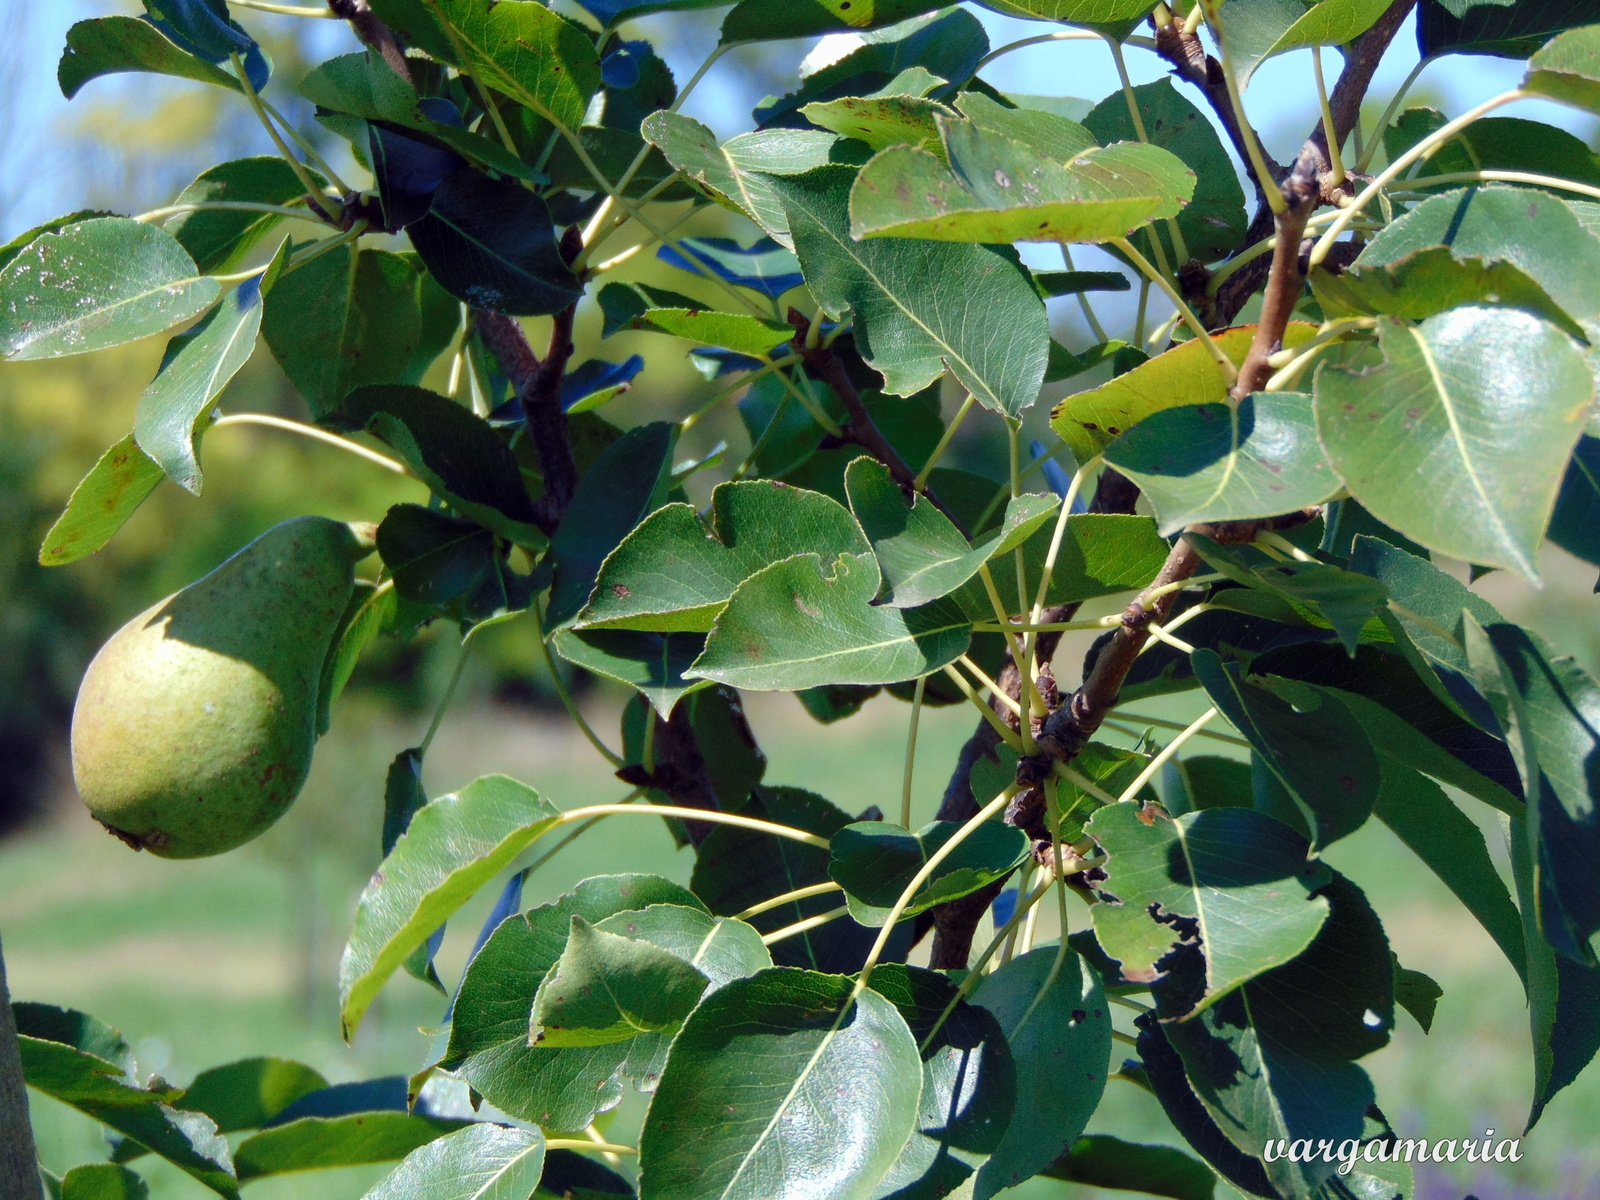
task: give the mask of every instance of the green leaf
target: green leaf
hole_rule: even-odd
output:
[[[157,375],[141,396],[135,419],[135,437],[141,449],[175,482],[197,496],[201,491],[202,475],[194,440],[195,430],[208,420],[223,390],[252,355],[263,315],[260,279],[250,279],[236,286],[196,325],[170,342]]]
[[[492,5],[486,0],[417,0],[433,18],[450,47],[445,60],[469,71],[475,79],[571,130],[580,128],[589,99],[600,86],[600,71],[594,43],[582,27],[537,4]]]
[[[1158,146],[1130,143],[1073,149],[1069,156],[1046,156],[1038,145],[1017,136],[1027,127],[1050,122],[1065,126],[1072,124],[1050,114],[1025,112],[1021,120],[980,93],[964,93],[958,101],[963,119],[935,117],[945,154],[909,147],[885,149],[863,167],[849,195],[852,238],[891,236],[988,243],[1028,240],[1098,242],[1125,235],[1152,218],[1175,216],[1194,193],[1195,178],[1180,159]]]
[[[371,432],[392,447],[423,482],[457,512],[517,544],[537,550],[545,545],[545,537],[534,523],[536,514],[512,452],[487,422],[461,405],[424,388],[398,384],[364,385],[344,396],[341,403],[323,415],[324,422],[342,430]]]
[[[1150,518],[1117,514],[1078,513],[1069,517],[1045,604],[1060,605],[1143,587],[1153,579],[1170,550]],[[1034,532],[1021,548],[1028,579],[1038,580],[1055,530],[1048,524]],[[973,620],[991,621],[995,616],[993,606],[980,580],[971,580],[953,597]],[[1033,606],[1034,594],[1018,597],[1015,571],[1002,569],[992,573],[1003,606],[1010,613],[1024,612]]]
[[[831,561],[841,554],[864,555],[871,550],[848,510],[827,496],[761,479],[720,483],[711,495],[711,537],[690,504],[667,504],[648,515],[603,562],[591,600],[573,624],[576,629],[611,627],[643,630],[707,632],[740,583],[762,569],[796,553],[816,553]]]
[[[1076,1141],[1101,1099],[1106,1082],[1105,1064],[1110,1057],[1112,1025],[1098,974],[1076,953],[1063,946],[1039,948],[1015,958],[982,979],[971,995],[971,1002],[992,1012],[1007,1037],[1017,1069],[1017,1102],[1005,1135],[978,1172],[973,1200],[986,1200],[1044,1170]]]
[[[683,959],[644,940],[636,940],[597,929],[574,914],[564,954],[542,984],[534,1000],[530,1041],[541,1046],[589,1046],[629,1040],[642,1033],[675,1032],[697,1003],[708,982],[705,976]]]
[[[1536,555],[1569,457],[1595,391],[1591,369],[1568,337],[1539,319],[1516,311],[1464,307],[1430,318],[1413,327],[1388,318],[1377,327],[1385,363],[1363,371],[1327,367],[1316,374],[1315,405],[1319,433],[1331,461],[1353,495],[1376,517],[1430,548],[1472,562],[1509,568],[1537,581]]]
[[[923,1085],[916,1130],[872,1195],[897,1200],[934,1200],[957,1191],[1001,1143],[1011,1119],[1017,1096],[1017,1067],[1004,1031],[990,1011],[958,998],[957,985],[941,973],[897,964],[880,965],[871,976],[873,989],[896,1006],[922,1050]]]
[[[1174,759],[1164,766],[1162,777],[1162,804],[1174,816],[1210,808],[1228,807],[1253,808],[1251,769],[1247,762],[1213,755],[1192,755],[1181,759]]]
[[[700,1200],[708,1195],[765,1200],[775,1188],[800,1189],[817,1200],[866,1200],[914,1131],[923,1076],[916,1044],[895,1005],[869,989],[852,1002],[850,979],[787,968],[773,968],[723,987],[697,1007],[675,1041],[640,1138],[640,1200]]]
[[[942,512],[923,496],[913,496],[909,503],[883,463],[862,455],[846,468],[845,485],[853,514],[870,541],[882,574],[880,603],[895,608],[912,608],[952,593],[976,575],[987,562],[1022,545],[1052,517],[1059,506],[1058,498],[1034,495],[1018,496],[1009,502],[1004,526],[974,549]]]
[[[678,434],[676,424],[655,422],[632,428],[604,451],[581,479],[550,544],[556,572],[544,621],[547,631],[572,622],[588,602],[604,562],[644,518],[665,502],[670,487],[672,456]]]
[[[1266,517],[1322,503],[1342,487],[1318,442],[1310,395],[1258,392],[1233,405],[1226,402],[1176,407],[1154,412],[1106,447],[1106,462],[1137,483],[1156,511],[1162,535],[1171,535],[1191,523]]]
[[[1108,25],[1139,20],[1149,11],[1141,6],[1140,0],[984,0],[984,6],[1007,15],[1081,25]]]
[[[751,219],[782,245],[793,248],[784,207],[768,176],[776,174],[799,174],[827,164],[838,136],[817,130],[769,129],[739,135],[720,145],[713,131],[683,114],[661,111],[647,117],[640,131],[685,178],[718,203]]]
[[[828,875],[846,891],[854,918],[863,925],[881,926],[891,908],[920,869],[961,828],[962,822],[936,821],[914,832],[882,821],[862,821],[847,826],[832,836]],[[950,900],[972,893],[1013,871],[1028,856],[1028,840],[1022,831],[999,820],[985,822],[940,863],[935,873],[920,886],[901,915],[903,919]]]
[[[334,411],[351,391],[364,385],[397,382],[402,379],[421,337],[418,272],[410,261],[397,254],[347,245],[330,250],[283,277],[266,296],[261,332],[284,372],[306,400],[314,418],[321,419]]]
[[[538,1185],[544,1168],[545,1144],[541,1131],[476,1123],[412,1151],[391,1174],[370,1190],[362,1200],[510,1200],[528,1197]]]
[[[594,876],[557,901],[501,921],[468,965],[457,996],[444,1064],[505,1113],[559,1130],[580,1130],[621,1100],[623,1075],[650,1084],[650,1075],[629,1058],[633,1047],[627,1043],[586,1047],[529,1046],[530,1014],[540,984],[562,956],[574,914],[597,924],[619,913],[636,917],[649,906],[698,907],[699,901],[682,887],[651,875]],[[703,960],[709,972],[725,970],[716,948],[724,941],[719,925],[713,947]],[[673,947],[668,937],[652,926],[652,938]],[[640,1042],[649,1042],[652,1058],[659,1040],[647,1037]]]
[[[214,272],[235,269],[252,248],[288,218],[280,214],[231,210],[181,212],[164,226],[193,258],[201,271]],[[242,202],[288,206],[298,202],[305,194],[305,186],[282,157],[251,157],[222,163],[201,173],[174,201],[175,206]],[[308,208],[305,220],[316,220]],[[321,181],[314,171],[313,180]]]
[[[1530,1020],[1535,1071],[1532,1103],[1527,1128],[1537,1123],[1550,1099],[1575,1080],[1592,1059],[1600,1045],[1594,1013],[1600,1010],[1600,971],[1557,953],[1542,935],[1539,923],[1539,887],[1535,872],[1534,840],[1524,821],[1509,820],[1506,831],[1528,950],[1527,975]]]
[[[362,894],[341,965],[341,1019],[346,1036],[351,1035],[381,986],[406,957],[484,884],[557,823],[559,812],[532,789],[504,775],[488,775],[421,808]]]
[[[620,911],[595,922],[596,929],[656,945],[694,968],[708,980],[708,993],[736,979],[747,977],[773,965],[770,954],[754,927],[741,920],[712,916],[696,901],[693,907],[683,903],[656,903]]]
[[[0,271],[6,266],[22,251],[44,234],[58,232],[68,227],[90,219],[112,217],[114,213],[102,210],[84,209],[51,219],[18,235],[0,247]]]
[[[609,283],[601,289],[597,300],[606,316],[607,335],[624,330],[657,332],[763,359],[775,348],[782,345],[794,336],[794,328],[782,322],[745,313],[727,313],[694,304],[686,306],[659,306],[651,293],[657,291],[637,284]]]
[[[1591,184],[1600,183],[1600,158],[1580,138],[1557,126],[1520,118],[1489,117],[1473,122],[1428,158],[1426,176],[1482,169],[1530,171]],[[1384,147],[1390,161],[1447,123],[1448,118],[1433,107],[1409,108],[1384,131]],[[1442,189],[1453,185],[1435,185]]]
[[[1057,404],[1051,415],[1051,428],[1067,442],[1080,463],[1103,451],[1118,436],[1153,413],[1180,406],[1223,403],[1228,397],[1229,385],[1217,363],[1199,340],[1185,341],[1092,390],[1071,395]],[[1242,365],[1254,335],[1253,325],[1231,328],[1213,336],[1213,341],[1235,366]],[[1291,348],[1315,335],[1316,325],[1292,321],[1285,329],[1283,345]]]
[[[131,432],[108,450],[72,492],[65,510],[47,533],[39,551],[39,563],[46,566],[62,566],[94,553],[107,543],[164,478],[164,472],[138,446]]]
[[[112,16],[76,22],[67,32],[66,44],[56,73],[63,96],[70,101],[89,81],[105,75],[127,72],[145,72],[198,81],[242,92],[241,84],[232,73],[178,46],[148,21],[124,16]]]
[[[695,676],[750,690],[791,690],[837,683],[874,684],[897,682],[930,673],[964,653],[970,641],[971,623],[955,605],[941,600],[912,610],[873,606],[880,579],[875,560],[844,553],[828,564],[817,554],[801,554],[757,572],[738,587],[720,617],[691,673]]]
[[[625,629],[582,629],[560,628],[552,635],[552,647],[563,659],[579,667],[627,685],[644,695],[664,720],[682,697],[708,686],[709,680],[690,677],[692,667],[703,654],[706,642],[704,635],[691,632],[648,632]]]
[[[1370,814],[1381,784],[1378,758],[1361,725],[1334,695],[1313,685],[1267,677],[1248,676],[1242,679],[1227,669],[1213,650],[1197,649],[1190,659],[1196,676],[1219,711],[1247,737],[1260,759],[1285,788],[1313,835],[1314,847],[1322,849],[1359,828]]]
[[[1443,997],[1443,988],[1425,973],[1404,968],[1396,959],[1394,966],[1396,1002],[1407,1010],[1426,1033],[1430,1032],[1438,1001]]]
[[[1532,55],[1557,32],[1593,22],[1594,10],[1585,0],[1551,0],[1543,4],[1478,5],[1455,11],[1434,0],[1422,5],[1418,20],[1418,43],[1420,55],[1431,57],[1444,53],[1489,54],[1521,59]]]
[[[943,147],[934,117],[957,118],[955,110],[922,94],[905,94],[900,76],[878,92],[865,96],[848,96],[826,101],[814,101],[801,107],[800,111],[812,124],[861,141],[875,151],[898,145],[927,145],[937,155],[942,155]],[[918,74],[942,84],[920,68],[913,68],[906,76]]]
[[[1419,319],[1462,304],[1487,303],[1523,308],[1592,340],[1600,331],[1600,304],[1588,282],[1600,268],[1600,242],[1589,236],[1574,210],[1560,198],[1534,189],[1498,185],[1481,188],[1457,189],[1428,199],[1378,234],[1353,265],[1347,286],[1353,297],[1382,311]]]
[[[202,1071],[183,1093],[182,1102],[185,1108],[206,1114],[216,1123],[220,1134],[260,1128],[297,1099],[328,1086],[322,1075],[304,1064],[280,1058],[258,1057],[243,1060]]]
[[[1518,768],[1527,800],[1526,826],[1534,851],[1532,876],[1538,925],[1545,939],[1558,953],[1586,966],[1596,965],[1591,940],[1600,929],[1600,896],[1593,865],[1600,857],[1600,824],[1590,772],[1600,747],[1600,685],[1569,657],[1556,657],[1533,635],[1512,623],[1484,627],[1464,615],[1466,650],[1480,691],[1488,698]]]
[[[1034,271],[1034,279],[1042,294],[1047,298],[1092,291],[1128,291],[1132,287],[1126,275],[1116,271],[1075,271]]]
[[[102,1058],[104,1026],[94,1021],[87,1031],[92,1035],[75,1043],[58,1040],[64,1033],[31,1025],[28,1010],[40,1007],[19,1005],[17,1014],[22,1068],[27,1085],[68,1105],[142,1145],[224,1197],[237,1198],[237,1186],[228,1146],[208,1116],[175,1108],[183,1093],[156,1077],[144,1088],[136,1086],[124,1073],[127,1064]]]
[[[741,0],[724,19],[720,39],[721,44],[805,37],[820,33],[854,29],[867,30],[895,24],[942,6],[935,0],[777,0]]]
[[[535,179],[538,173],[494,138],[432,119],[420,110],[417,93],[410,83],[400,78],[381,56],[361,52],[330,58],[308,74],[299,85],[300,94],[322,109],[343,113],[424,135],[424,141],[452,151],[475,164],[518,178]]]
[[[1215,1176],[1207,1165],[1180,1150],[1165,1146],[1131,1143],[1107,1134],[1095,1134],[1079,1138],[1067,1153],[1040,1173],[1045,1176],[1089,1187],[1127,1190],[1179,1200],[1213,1200],[1215,1193]]]
[[[433,1141],[462,1128],[468,1122],[397,1111],[375,1111],[332,1117],[303,1117],[257,1132],[241,1142],[233,1155],[241,1182],[281,1174],[399,1160]]]
[[[1294,49],[1322,46],[1341,46],[1350,42],[1372,25],[1390,6],[1387,0],[1324,0],[1308,6],[1300,0],[1227,0],[1218,13],[1235,77],[1241,91],[1246,88],[1254,71],[1266,59]]]
[[[1043,303],[1015,262],[987,247],[887,238],[856,242],[850,234],[848,209],[852,172],[843,168],[831,168],[792,178],[775,178],[773,185],[783,203],[808,285],[826,313],[835,320],[852,313],[857,345],[868,362],[885,376],[885,392],[907,396],[924,389],[948,369],[986,408],[1015,417],[1036,400],[1047,358],[1048,330]],[[961,278],[964,286],[953,292],[944,283]]]
[[[1600,26],[1592,24],[1562,32],[1543,46],[1529,58],[1527,74],[1522,84],[1522,89],[1592,112],[1600,112]]]
[[[152,226],[121,217],[86,220],[37,237],[0,272],[0,354],[12,361],[52,358],[104,349],[159,333],[206,310],[221,292],[217,280],[199,275],[193,261],[172,236]]]
[[[1205,981],[1194,1003],[1203,1006],[1249,979],[1293,959],[1311,943],[1327,917],[1330,905],[1317,894],[1332,878],[1330,870],[1310,854],[1305,839],[1291,828],[1249,809],[1213,808],[1168,819],[1159,809],[1131,804],[1108,805],[1095,813],[1086,830],[1109,855],[1106,880],[1099,887],[1101,901],[1091,908],[1096,938],[1129,980],[1149,982],[1160,976],[1158,965],[1173,948],[1199,940],[1205,956]]]
[[[59,1200],[149,1200],[148,1184],[136,1173],[123,1165],[110,1163],[92,1163],[71,1168],[63,1177],[60,1185]]]
[[[377,546],[399,600],[474,622],[527,608],[531,602],[532,582],[512,572],[491,531],[478,523],[418,505],[400,504],[391,507],[377,531]]]
[[[1244,194],[1230,158],[1211,122],[1166,79],[1132,88],[1145,133],[1151,144],[1165,149],[1182,161],[1196,177],[1193,195],[1175,218],[1190,256],[1207,263],[1227,255],[1243,241],[1248,221],[1244,208]],[[1125,95],[1112,94],[1082,119],[1084,125],[1102,145],[1137,140],[1138,135]],[[1152,225],[1170,253],[1176,255],[1168,229]],[[1141,243],[1151,232],[1143,229],[1135,237],[1135,244],[1149,257],[1149,248]]]

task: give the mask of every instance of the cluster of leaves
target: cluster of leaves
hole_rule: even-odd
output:
[[[325,668],[322,719],[369,641],[446,617],[471,632],[530,611],[554,655],[634,689],[614,765],[695,850],[690,887],[644,876],[597,876],[554,902],[523,909],[521,857],[545,835],[624,806],[562,811],[525,784],[493,775],[431,801],[420,785],[423,749],[402,751],[388,776],[384,863],[362,896],[342,967],[346,1035],[397,969],[427,980],[447,920],[507,871],[429,1060],[414,1078],[341,1088],[277,1059],[229,1064],[181,1089],[138,1077],[119,1035],[80,1013],[18,1005],[27,1080],[118,1132],[117,1162],[69,1174],[62,1196],[136,1177],[126,1163],[155,1152],[224,1195],[267,1173],[402,1159],[372,1197],[587,1194],[643,1197],[988,1197],[1037,1174],[1180,1197],[1211,1196],[1215,1173],[1261,1197],[1407,1194],[1410,1170],[1375,1157],[1394,1136],[1358,1059],[1388,1042],[1399,1003],[1427,1028],[1440,989],[1396,961],[1372,905],[1319,854],[1376,816],[1436,872],[1491,935],[1527,988],[1536,1052],[1533,1119],[1596,1053],[1600,835],[1587,765],[1600,737],[1600,685],[1433,563],[1430,551],[1533,578],[1545,538],[1597,564],[1600,213],[1597,158],[1554,126],[1492,117],[1454,128],[1429,108],[1404,111],[1376,139],[1395,164],[1430,163],[1342,212],[1358,238],[1340,270],[1321,254],[1272,343],[1272,381],[1238,395],[1259,331],[1244,325],[1069,350],[1050,338],[1047,299],[1130,285],[1126,276],[1027,268],[1015,241],[1104,244],[1151,286],[1208,310],[1225,278],[1258,256],[1232,159],[1208,117],[1168,81],[1089,102],[1002,94],[977,75],[991,48],[972,14],[915,0],[875,5],[739,0],[718,47],[850,29],[850,50],[755,111],[756,129],[723,142],[687,115],[664,61],[618,23],[700,0],[589,0],[584,20],[523,0],[376,0],[347,7],[372,48],[327,61],[296,85],[374,180],[351,192],[315,154],[221,163],[156,214],[72,214],[0,249],[0,347],[9,360],[88,352],[183,326],[141,399],[133,428],[88,474],[40,552],[53,565],[94,552],[164,478],[199,493],[201,443],[225,386],[262,341],[306,400],[315,436],[386,452],[432,494],[383,516],[381,581],[358,594]],[[1249,761],[1090,742],[1044,784],[1046,841],[1002,819],[1036,734],[977,698],[1008,657],[1029,672],[1015,620],[1146,587],[1177,560],[1206,566],[1120,683],[1119,702],[1195,690],[1249,743]],[[769,787],[737,691],[792,691],[824,722],[846,717],[881,688],[923,704],[976,702],[1001,746],[963,761],[977,808],[913,831],[798,789]],[[684,341],[708,379],[729,375],[753,448],[698,510],[684,482],[721,461],[674,462],[681,421],[616,428],[598,411],[646,367],[642,358],[570,364],[572,312],[591,293],[606,326]],[[271,126],[270,63],[220,0],[147,0],[148,18],[101,17],[73,27],[59,76],[67,95],[112,71],[153,71],[234,90]],[[1425,50],[1529,57],[1525,90],[1600,112],[1600,26],[1580,27],[1582,5],[1425,0],[1417,28]],[[1237,89],[1272,54],[1353,41],[1392,10],[1385,0],[1201,5]],[[937,465],[949,438],[937,391],[946,374],[1015,437],[1042,388],[1110,361],[1114,378],[1062,400],[1050,418],[1061,443],[1003,482]],[[944,905],[989,897],[1013,879],[1005,928],[979,956],[939,971],[904,965],[910,946]],[[995,8],[1147,45],[1189,15],[1140,0],[995,0]],[[1198,1156],[1080,1136],[1111,1075],[1151,1091]],[[653,1094],[634,1184],[545,1136],[585,1130],[628,1086]],[[602,277],[597,249],[626,226],[716,300]],[[1081,510],[1054,459],[1069,452],[1086,478],[1101,463],[1138,487],[1153,515]],[[1036,949],[1019,925],[1050,887],[1086,901],[1093,928]],[[757,241],[672,236],[666,205],[720,206],[753,224]],[[1516,874],[1508,890],[1480,831],[1445,787],[1503,813]],[[1364,1150],[1356,1175],[1332,1180],[1333,1162],[1266,1156],[1269,1143],[1327,1141]],[[1141,1007],[1136,1058],[1113,1070],[1111,1003]],[[439,1113],[425,1101],[436,1077],[464,1082],[491,1110]],[[1296,527],[1241,544],[1227,530],[1296,514]],[[538,316],[556,330],[541,357],[512,318]],[[405,232],[410,252],[364,247],[365,234]],[[449,352],[451,396],[421,386]]]

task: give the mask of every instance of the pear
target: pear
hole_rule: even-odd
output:
[[[289,808],[306,781],[316,737],[317,700],[323,664],[353,592],[353,566],[373,549],[375,529],[304,516],[274,526],[204,577],[130,620],[101,648],[89,667],[77,695],[71,730],[72,767],[80,795],[97,821],[132,846],[172,859],[221,854],[257,837]]]

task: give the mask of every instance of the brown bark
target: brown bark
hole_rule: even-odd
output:
[[[42,1200],[43,1192],[32,1132],[16,1027],[7,986],[3,954],[0,952],[0,1197],[4,1200]]]

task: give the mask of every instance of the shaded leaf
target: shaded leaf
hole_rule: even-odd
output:
[[[1155,522],[1148,518],[1118,514],[1081,513],[1069,516],[1045,604],[1058,605],[1139,588],[1153,580],[1170,548],[1158,535]],[[1025,571],[1029,579],[1039,579],[1054,531],[1051,523],[1036,530],[1021,547]],[[995,616],[993,606],[980,580],[971,580],[953,597],[974,620],[990,621]],[[1035,595],[1018,596],[1015,571],[1001,570],[993,573],[1002,604],[1010,614],[1031,609]]]
[[[267,294],[261,324],[263,337],[286,375],[305,398],[313,417],[320,420],[335,412],[351,391],[364,385],[397,382],[403,378],[421,338],[418,274],[411,261],[397,254],[347,245],[325,252],[279,280]]]
[[[521,316],[557,313],[578,300],[583,290],[562,255],[550,211],[542,198],[511,180],[496,180],[476,170],[463,169],[449,176],[434,193],[427,214],[408,228],[412,243],[430,273],[445,290],[467,304]],[[533,10],[548,12],[535,4]]]
[[[849,310],[855,323],[855,341],[867,362],[885,376],[885,392],[908,396],[925,388],[948,369],[985,407],[1015,417],[1035,401],[1044,371],[1049,338],[1043,303],[1017,264],[993,250],[981,246],[944,245],[913,239],[877,238],[862,243],[852,240],[848,211],[852,172],[836,167],[802,176],[775,179],[773,185],[784,205],[807,282],[824,310],[837,321]],[[965,285],[953,292],[940,281],[961,278]]]
[[[1182,1151],[1165,1146],[1130,1143],[1110,1135],[1096,1134],[1080,1138],[1065,1155],[1040,1173],[1045,1176],[1085,1186],[1128,1190],[1180,1200],[1212,1200],[1215,1193],[1215,1178],[1210,1168]]]
[[[1589,367],[1570,339],[1539,319],[1516,311],[1462,307],[1410,326],[1385,318],[1377,326],[1384,364],[1361,372],[1329,367],[1318,371],[1315,383],[1317,426],[1330,459],[1352,493],[1375,516],[1430,548],[1473,562],[1506,567],[1536,580],[1536,552],[1560,486],[1560,474],[1580,433],[1595,388]]]
[[[632,428],[604,451],[580,481],[551,542],[551,556],[555,561],[555,577],[544,622],[547,631],[571,622],[588,602],[605,559],[644,518],[664,503],[671,485],[671,463],[678,432],[674,423],[654,422]]]
[[[236,267],[249,251],[287,218],[280,214],[231,210],[211,210],[179,213],[164,226],[193,258],[202,272],[214,272]],[[252,157],[229,161],[203,171],[174,201],[175,205],[248,202],[292,207],[305,195],[304,184],[282,157]],[[308,208],[306,220],[316,219]],[[321,181],[314,171],[311,178]]]
[[[784,0],[741,0],[724,19],[720,39],[722,44],[803,37],[840,30],[882,28],[940,7],[934,0],[801,0],[798,4]]]
[[[1210,121],[1167,79],[1132,88],[1147,139],[1179,158],[1196,176],[1193,195],[1175,218],[1190,256],[1207,263],[1225,255],[1242,243],[1247,227],[1243,192],[1230,159]],[[1114,93],[1080,120],[1102,145],[1138,139],[1126,96]],[[1169,230],[1162,226],[1151,226],[1169,250],[1177,261]],[[1143,242],[1152,234],[1143,229],[1134,236],[1135,245],[1149,257],[1149,249]]]
[[[398,608],[397,597],[392,588],[380,588],[358,581],[323,666],[318,693],[317,728],[319,737],[331,728],[331,709],[340,697],[352,674],[361,654],[382,632],[393,631]]]
[[[941,973],[889,963],[874,970],[871,980],[874,990],[896,1005],[919,1047],[923,1062],[922,1096],[916,1130],[873,1194],[875,1200],[936,1200],[957,1190],[1002,1142],[1016,1101],[1017,1069],[1006,1035],[991,1012],[957,997],[957,986]]]
[[[1527,75],[1522,84],[1524,90],[1593,112],[1600,112],[1600,26],[1589,24],[1559,33],[1529,58]]]
[[[221,1133],[260,1128],[294,1102],[328,1086],[326,1080],[310,1066],[280,1058],[259,1057],[247,1059],[202,1071],[183,1093],[182,1102],[187,1109],[203,1113],[212,1118]]]
[[[1594,11],[1582,0],[1548,0],[1543,4],[1477,5],[1454,11],[1440,0],[1424,0],[1419,12],[1417,31],[1419,54],[1430,57],[1443,53],[1488,54],[1526,59],[1558,32],[1592,22]]]
[[[664,720],[681,698],[710,684],[708,680],[690,677],[692,667],[705,651],[705,635],[693,632],[652,632],[609,628],[578,630],[562,628],[553,633],[551,645],[565,661],[634,688],[646,698]]]
[[[1097,972],[1069,947],[1043,947],[1017,957],[983,978],[971,994],[971,1002],[993,1013],[1007,1037],[1017,1068],[1017,1099],[1010,1123],[1000,1143],[978,1171],[974,1199],[986,1200],[1042,1171],[1076,1141],[1103,1094],[1111,1045],[1111,1019]]]
[[[962,827],[960,822],[936,821],[915,832],[881,821],[865,821],[852,824],[832,835],[828,876],[844,888],[857,922],[881,927],[890,909],[929,859]],[[1028,840],[1020,830],[996,819],[983,824],[940,863],[935,873],[918,888],[902,914],[902,919],[977,890],[1011,873],[1028,855]]]
[[[1444,995],[1441,986],[1425,973],[1404,968],[1396,961],[1394,966],[1395,982],[1395,1000],[1411,1014],[1426,1034],[1430,1032],[1438,1000]]]
[[[772,968],[722,987],[695,1010],[675,1041],[640,1139],[640,1200],[698,1200],[705,1196],[764,1198],[799,1187],[819,1199],[869,1196],[915,1128],[922,1077],[916,1043],[894,1005],[869,989],[852,1002],[849,979],[787,968]],[[840,1094],[851,1097],[847,1108],[836,1102]]]
[[[1263,763],[1286,790],[1312,834],[1314,847],[1322,849],[1359,828],[1370,814],[1381,785],[1378,757],[1360,724],[1334,695],[1313,685],[1259,676],[1240,677],[1224,665],[1213,650],[1200,649],[1191,657],[1195,675],[1221,713],[1244,734]]]
[[[371,432],[392,447],[423,482],[458,512],[519,545],[542,549],[546,538],[534,523],[535,513],[513,453],[484,420],[462,406],[425,388],[385,383],[361,387],[345,396],[338,406],[323,417],[325,423],[343,430]]]
[[[1581,437],[1568,464],[1546,534],[1549,539],[1570,553],[1588,562],[1600,565],[1600,439],[1586,435]]]

